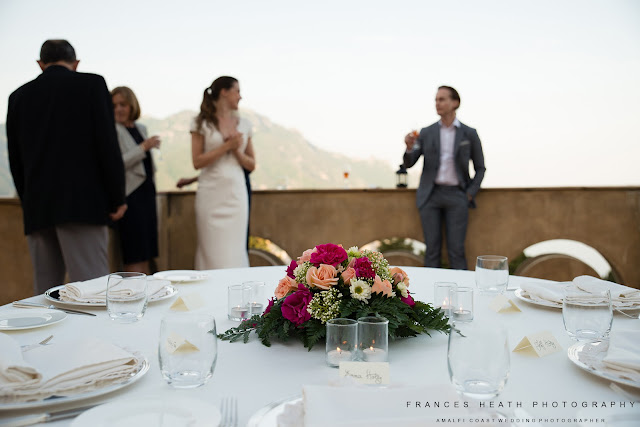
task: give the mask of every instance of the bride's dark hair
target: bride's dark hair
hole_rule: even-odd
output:
[[[215,103],[219,98],[221,90],[226,89],[231,89],[239,80],[229,76],[221,76],[214,80],[210,87],[206,88],[204,92],[199,114],[196,119],[197,129],[200,130],[203,122],[212,123],[217,130],[218,127],[218,120],[216,116],[216,110]]]

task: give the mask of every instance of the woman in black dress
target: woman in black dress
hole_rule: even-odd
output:
[[[136,97],[132,90],[127,87],[117,87],[111,91],[118,138],[125,168],[126,184],[126,201],[128,208],[123,218],[117,223],[120,239],[125,271],[133,271],[150,274],[150,260],[158,256],[158,238],[156,204],[156,191],[154,181],[154,164],[149,150],[159,147],[160,141],[158,136],[147,137],[146,126],[135,122],[140,116],[140,108]]]

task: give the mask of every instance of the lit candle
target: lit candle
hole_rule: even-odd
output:
[[[331,366],[338,366],[341,361],[352,361],[352,351],[343,350],[338,347],[337,346],[336,350],[332,350],[327,353],[326,357],[327,363]]]
[[[363,357],[364,361],[369,362],[387,362],[387,353],[385,350],[378,348],[370,347],[363,350]]]
[[[473,314],[470,310],[466,310],[461,306],[460,308],[454,311],[453,312],[453,316],[454,320],[465,321],[469,321],[473,319]]]
[[[243,320],[248,318],[249,310],[250,309],[246,306],[235,306],[230,309],[230,311],[229,316],[231,320]]]

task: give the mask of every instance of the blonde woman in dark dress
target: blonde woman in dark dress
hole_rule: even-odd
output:
[[[159,147],[160,141],[158,136],[147,137],[147,128],[136,121],[140,116],[140,109],[138,101],[133,91],[129,87],[116,87],[111,91],[118,139],[125,167],[126,187],[126,201],[128,208],[124,216],[116,225],[119,233],[124,266],[124,271],[133,271],[150,274],[150,260],[158,256],[158,238],[156,204],[156,190],[154,180],[155,167],[150,153],[150,149]]]

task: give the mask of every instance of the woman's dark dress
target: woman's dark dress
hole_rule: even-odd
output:
[[[152,159],[148,150],[143,161],[147,179],[126,198],[128,208],[122,219],[117,222],[119,229],[124,264],[130,264],[149,260],[158,256],[158,241],[156,199],[156,190],[153,178]],[[137,128],[126,128],[138,145],[144,140]]]

